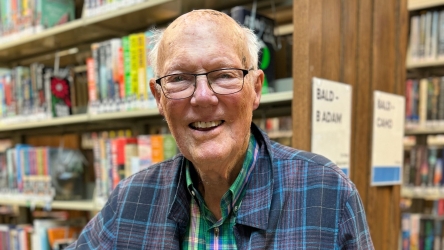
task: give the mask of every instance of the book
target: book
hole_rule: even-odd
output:
[[[410,244],[410,224],[411,226],[410,218],[410,214],[408,213],[403,213],[402,216],[401,224],[402,226],[401,231],[402,235],[401,246],[402,250],[409,250]]]
[[[176,142],[174,138],[171,134],[164,134],[163,137],[163,143],[164,159],[166,160],[174,157],[177,153],[177,147]]]
[[[129,36],[126,36],[122,37],[122,45],[124,68],[124,76],[125,96],[128,101],[132,96],[133,94],[132,87],[132,81],[133,83],[131,70],[132,68],[132,58],[131,54],[132,50],[130,50],[130,43]]]
[[[152,164],[155,164],[160,162],[164,160],[164,153],[163,136],[161,135],[151,135],[152,156]]]
[[[137,139],[135,140],[128,140],[124,147],[125,157],[125,168],[124,166],[125,172],[125,177],[128,177],[140,170],[138,163],[139,162],[138,153],[138,146]]]
[[[70,84],[68,78],[62,78],[54,76],[50,78],[51,94],[51,105],[52,113],[54,117],[65,117],[71,115],[72,101],[71,103]]]
[[[153,164],[152,159],[153,155],[152,150],[151,136],[149,135],[140,135],[137,137],[138,149],[138,155],[140,162],[139,164],[140,170],[147,168]]]
[[[410,250],[420,250],[420,215],[418,214],[410,214]]]
[[[139,92],[138,88],[139,84],[139,77],[138,79],[139,73],[139,64],[140,56],[138,47],[139,41],[139,33],[129,34],[129,49],[130,61],[131,87],[131,92],[130,96],[132,96],[136,99],[140,98],[139,97]]]
[[[73,0],[39,0],[34,3],[36,4],[35,11],[35,15],[36,19],[35,22],[37,30],[49,28],[58,25],[66,23],[75,19],[75,6]]]

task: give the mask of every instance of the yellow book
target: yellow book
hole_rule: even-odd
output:
[[[138,75],[139,61],[138,63],[139,58],[138,39],[138,34],[133,34],[129,35],[129,41],[130,59],[131,79],[131,94],[137,96],[138,98],[138,86],[139,82]]]
[[[143,33],[139,33],[137,34],[138,42],[138,51],[137,55],[138,63],[138,98],[143,100],[147,100],[148,96],[147,90],[146,75],[146,63],[145,56],[146,52],[145,43],[145,34]]]

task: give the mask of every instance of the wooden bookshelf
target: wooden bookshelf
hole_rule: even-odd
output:
[[[100,210],[100,206],[98,206],[91,200],[74,200],[72,201],[53,201],[49,203],[49,207],[52,209],[77,210],[90,211]],[[41,200],[36,200],[32,201],[23,199],[18,199],[7,196],[0,195],[0,205],[20,206],[25,207],[48,207],[47,203]]]
[[[435,7],[439,6],[444,5],[444,0],[408,0],[408,9],[409,11],[413,11],[428,8]]]
[[[444,59],[438,59],[440,60],[424,61],[407,61],[406,68],[409,69],[425,68],[430,67],[434,67],[443,66],[444,64]]]
[[[419,198],[423,199],[430,200],[444,199],[444,188],[436,187],[415,187],[403,186],[401,189],[401,196],[405,198]]]
[[[444,126],[431,126],[429,127],[424,127],[406,128],[405,131],[405,135],[420,135],[437,134],[444,133]]]
[[[50,53],[89,43],[122,36],[132,32],[144,29],[154,24],[162,23],[179,15],[181,10],[177,0],[151,0],[141,3],[125,7],[96,16],[82,18],[51,28],[47,29],[35,34],[11,41],[0,42],[0,62],[11,64],[19,62],[23,59],[47,53]]]

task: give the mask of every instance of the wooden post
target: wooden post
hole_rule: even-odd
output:
[[[292,105],[293,129],[293,146],[305,150],[311,150],[311,88],[312,76],[350,84],[353,89],[352,104],[351,179],[356,185],[364,203],[373,241],[376,249],[397,249],[400,229],[400,211],[399,207],[400,193],[400,186],[370,187],[370,179],[373,107],[373,94],[375,90],[404,95],[405,69],[405,61],[407,46],[408,21],[407,0],[327,0],[299,0],[293,2],[293,22],[294,26],[293,41],[293,63],[294,97]],[[334,142],[325,142],[330,143],[334,146]]]

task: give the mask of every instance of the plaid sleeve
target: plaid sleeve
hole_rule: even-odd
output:
[[[354,189],[346,201],[344,206],[342,210],[341,219],[339,226],[339,241],[340,249],[364,249],[362,250],[374,249],[369,230],[363,205],[360,197],[356,189]]]
[[[117,200],[120,187],[120,183],[113,191],[108,200],[103,208],[95,217],[91,219],[82,231],[77,240],[65,249],[113,249],[113,245],[115,237],[114,230],[118,208],[118,204]]]

